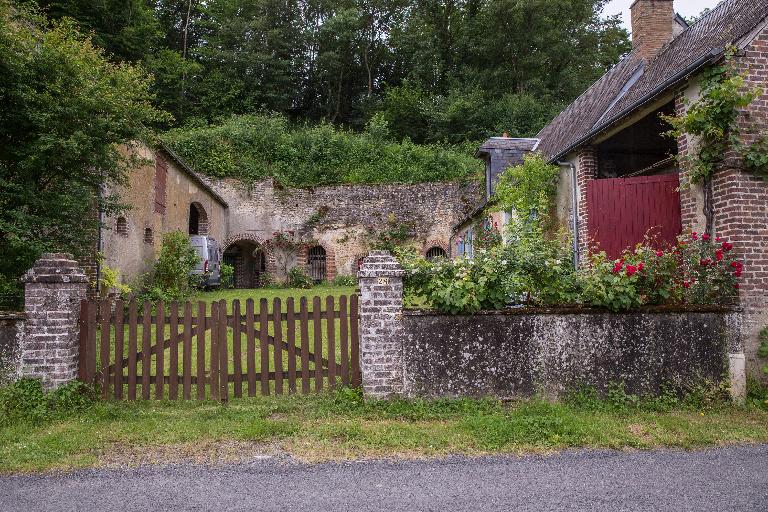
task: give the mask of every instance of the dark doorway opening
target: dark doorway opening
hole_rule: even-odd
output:
[[[443,259],[447,258],[447,254],[445,250],[439,246],[435,246],[430,248],[426,253],[426,259],[430,261],[435,260],[439,258],[443,258]]]
[[[264,285],[268,277],[266,265],[266,255],[263,249],[258,243],[247,240],[241,240],[230,245],[224,252],[223,259],[226,264],[233,266],[234,270],[234,287],[240,289],[257,288]]]
[[[664,134],[670,130],[670,126],[662,120],[661,115],[674,115],[674,102],[669,102],[630,126],[624,129],[597,145],[598,178],[612,178],[631,177],[635,175],[651,175],[677,172],[677,166],[674,157],[677,153],[677,140]]]
[[[312,280],[318,283],[326,280],[327,270],[327,255],[325,249],[320,246],[314,246],[308,250],[308,265],[309,275]]]
[[[190,204],[189,211],[188,234],[193,235],[208,235],[208,219],[205,210],[200,203],[194,202]]]

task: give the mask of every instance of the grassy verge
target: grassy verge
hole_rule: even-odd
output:
[[[507,404],[495,400],[363,401],[355,390],[344,389],[332,394],[313,396],[269,397],[235,400],[225,407],[211,402],[97,403],[74,415],[35,422],[20,420],[0,426],[0,471],[7,473],[100,466],[118,466],[151,463],[235,461],[263,454],[286,454],[305,461],[391,457],[427,457],[451,454],[544,453],[570,448],[648,449],[657,447],[694,448],[735,443],[768,442],[768,411],[752,406],[738,407],[721,404],[704,408],[688,405],[618,406],[596,401],[555,404],[536,400]]]

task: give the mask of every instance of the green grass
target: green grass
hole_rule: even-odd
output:
[[[493,400],[424,400],[364,401],[353,390],[346,389],[323,395],[257,398],[234,400],[226,407],[212,402],[100,402],[76,415],[36,424],[24,421],[0,427],[0,472],[21,472],[146,463],[195,461],[216,462],[239,460],[260,453],[287,454],[306,461],[391,457],[425,457],[451,454],[544,453],[571,448],[649,449],[659,447],[690,449],[734,443],[768,443],[768,411],[750,406],[715,405],[702,409],[680,406],[661,412],[641,408],[594,408],[576,404],[524,401],[511,405]]]
[[[355,287],[351,287],[324,285],[320,285],[310,289],[282,288],[238,289],[225,289],[198,293],[194,298],[194,301],[212,302],[222,300],[228,301],[228,311],[231,312],[231,304],[233,300],[238,299],[244,307],[246,300],[250,298],[256,302],[258,309],[258,302],[263,298],[267,299],[271,312],[274,298],[281,298],[282,310],[286,312],[285,305],[287,297],[294,297],[298,309],[299,297],[307,297],[311,306],[313,296],[319,296],[324,303],[326,296],[332,296],[336,299],[342,295],[350,295],[355,293]]]

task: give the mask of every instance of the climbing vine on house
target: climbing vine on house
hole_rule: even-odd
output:
[[[743,156],[760,148],[745,147],[740,140],[740,132],[738,124],[739,109],[747,107],[761,94],[760,88],[747,88],[745,74],[739,72],[733,60],[736,49],[731,47],[726,52],[723,64],[709,69],[702,77],[700,98],[692,102],[688,101],[685,115],[661,117],[673,127],[667,134],[676,138],[685,134],[695,136],[698,140],[694,151],[678,157],[680,161],[689,171],[689,176],[692,183],[707,182],[723,159],[728,150],[732,149]],[[764,169],[768,161],[758,162],[758,157],[754,156],[746,160]]]
[[[549,227],[552,219],[551,213],[557,189],[559,170],[558,166],[549,164],[540,153],[525,155],[523,164],[509,168],[501,176],[495,190],[493,198],[493,209],[497,211],[514,211],[516,216],[520,219],[527,219],[541,224],[544,228]]]

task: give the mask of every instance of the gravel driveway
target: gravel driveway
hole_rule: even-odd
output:
[[[457,457],[442,460],[350,462],[308,465],[274,458],[227,466],[158,466],[124,470],[92,470],[73,473],[0,477],[0,511],[110,511],[123,510],[162,511],[202,510],[229,511],[313,510],[354,511],[395,510],[422,511],[550,511],[561,510],[588,511],[768,511],[768,445],[732,447],[693,452],[662,451],[642,452],[578,451],[549,456],[467,458]]]

